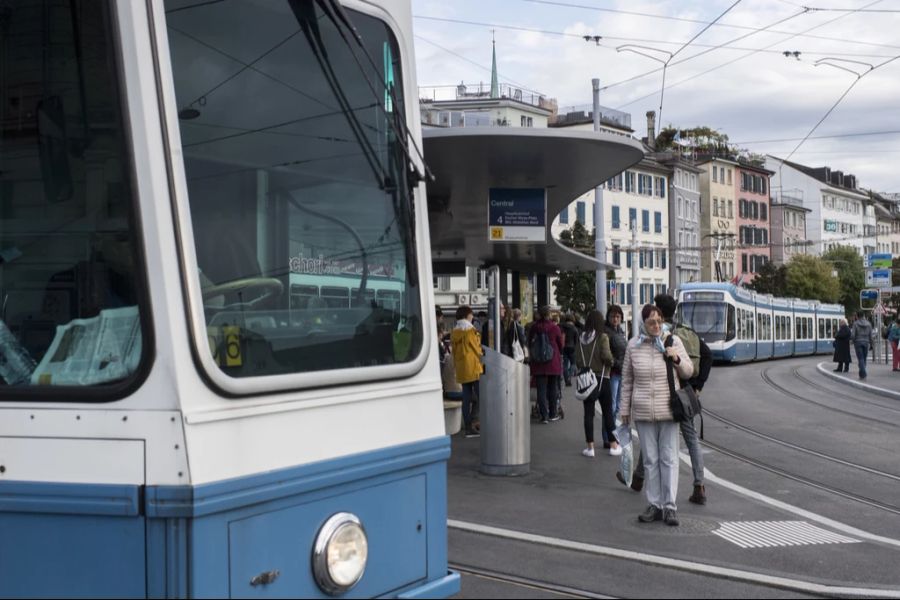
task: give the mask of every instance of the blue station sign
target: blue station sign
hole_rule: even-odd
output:
[[[489,213],[488,232],[489,240],[493,242],[546,242],[547,211],[546,206],[546,191],[542,188],[490,188],[489,193]]]

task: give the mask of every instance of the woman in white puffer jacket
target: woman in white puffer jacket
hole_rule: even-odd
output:
[[[678,479],[678,423],[674,421],[671,406],[666,361],[672,359],[675,370],[675,385],[679,387],[678,378],[689,379],[693,372],[693,365],[680,339],[673,335],[670,347],[665,347],[669,332],[664,328],[663,315],[658,307],[647,304],[642,311],[641,334],[629,342],[623,365],[620,416],[623,423],[634,422],[640,436],[645,472],[645,488],[649,504],[648,509],[637,518],[642,522],[664,520],[667,525],[678,526],[676,499]]]

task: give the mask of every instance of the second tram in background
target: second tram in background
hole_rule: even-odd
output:
[[[679,289],[678,319],[693,328],[710,347],[714,360],[724,362],[746,362],[765,359],[831,353],[833,349],[832,340],[845,313],[844,306],[797,299],[777,298],[767,294],[761,294],[726,283],[688,283]]]

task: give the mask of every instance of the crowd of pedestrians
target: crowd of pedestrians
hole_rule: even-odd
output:
[[[637,518],[644,523],[659,521],[677,527],[678,439],[680,432],[692,461],[693,491],[688,501],[706,505],[703,459],[693,418],[676,418],[669,401],[677,389],[690,385],[698,397],[709,374],[712,357],[707,346],[692,329],[674,322],[676,300],[662,293],[642,309],[642,326],[629,342],[624,329],[622,308],[610,305],[605,316],[600,310],[591,310],[583,324],[573,315],[558,316],[548,307],[541,307],[530,324],[522,326],[520,310],[500,307],[500,351],[515,361],[527,363],[535,391],[533,417],[542,425],[563,419],[562,386],[589,386],[576,392],[583,405],[584,457],[597,457],[594,432],[599,410],[603,448],[616,458],[624,453],[615,431],[637,429],[641,451],[632,473],[624,472],[626,461],[616,474],[618,481],[646,494],[648,506]],[[477,315],[465,305],[456,310],[456,323],[449,335],[445,332],[440,308],[438,314],[442,364],[451,364],[455,382],[444,381],[445,391],[454,383],[461,388],[465,436],[478,436],[479,380],[482,372],[482,344],[493,346],[495,327],[485,312]],[[896,338],[900,341],[900,322]]]

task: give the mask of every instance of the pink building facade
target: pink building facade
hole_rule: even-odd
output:
[[[736,262],[743,284],[753,280],[761,267],[771,260],[771,227],[770,178],[773,172],[760,167],[741,164],[737,169],[737,176],[735,180],[735,195],[738,207],[736,218],[737,240]]]

